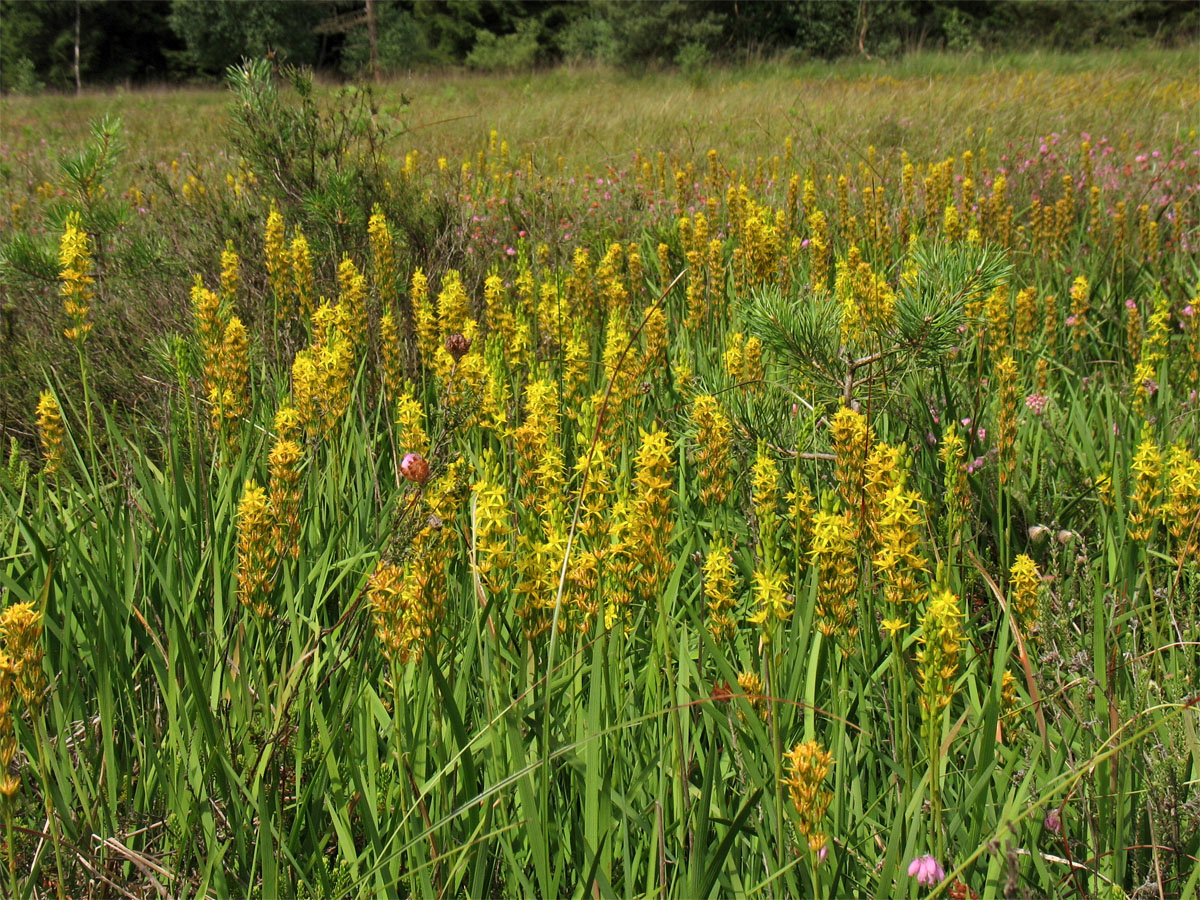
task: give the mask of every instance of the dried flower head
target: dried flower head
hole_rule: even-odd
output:
[[[427,460],[419,454],[410,452],[404,456],[400,467],[402,475],[407,479],[416,483],[423,485],[427,482],[430,476],[430,466]]]

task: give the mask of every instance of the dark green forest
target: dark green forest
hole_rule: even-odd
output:
[[[830,59],[852,55],[888,58],[918,50],[989,51],[1043,48],[1064,51],[1143,44],[1176,45],[1195,38],[1200,28],[1200,4],[1191,0],[1113,0],[1099,3],[1074,0],[784,0],[777,2],[590,0],[579,2],[515,0],[314,0],[307,2],[241,0],[0,0],[0,87],[7,91],[69,90],[86,86],[209,81],[243,58],[263,56],[312,67],[332,77],[358,77],[374,68],[381,74],[430,67],[463,67],[484,71],[522,69],[564,63],[598,62],[628,68],[733,63],[760,56]]]

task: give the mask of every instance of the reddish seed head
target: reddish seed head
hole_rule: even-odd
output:
[[[447,336],[445,340],[445,347],[448,352],[457,363],[469,350],[471,345],[471,341],[461,333],[454,333]]]
[[[430,465],[419,453],[407,453],[402,460],[400,468],[404,477],[419,484],[423,485],[428,481],[430,474]]]

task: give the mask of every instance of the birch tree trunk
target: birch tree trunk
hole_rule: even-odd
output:
[[[382,75],[379,67],[377,37],[376,16],[374,0],[365,0],[368,30],[370,57],[370,65],[375,83],[379,84],[382,80]]]
[[[74,73],[77,96],[81,94],[82,89],[80,71],[80,50],[81,28],[81,4],[80,0],[76,0],[75,5],[74,63]]]

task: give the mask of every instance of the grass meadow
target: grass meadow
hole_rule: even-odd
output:
[[[1194,898],[1200,890],[1200,164],[1194,49],[1076,56],[940,57],[635,75],[578,68],[509,76],[417,74],[376,86],[315,84],[306,74],[248,62],[222,87],[0,98],[0,729],[0,894],[16,897],[1031,897]]]

